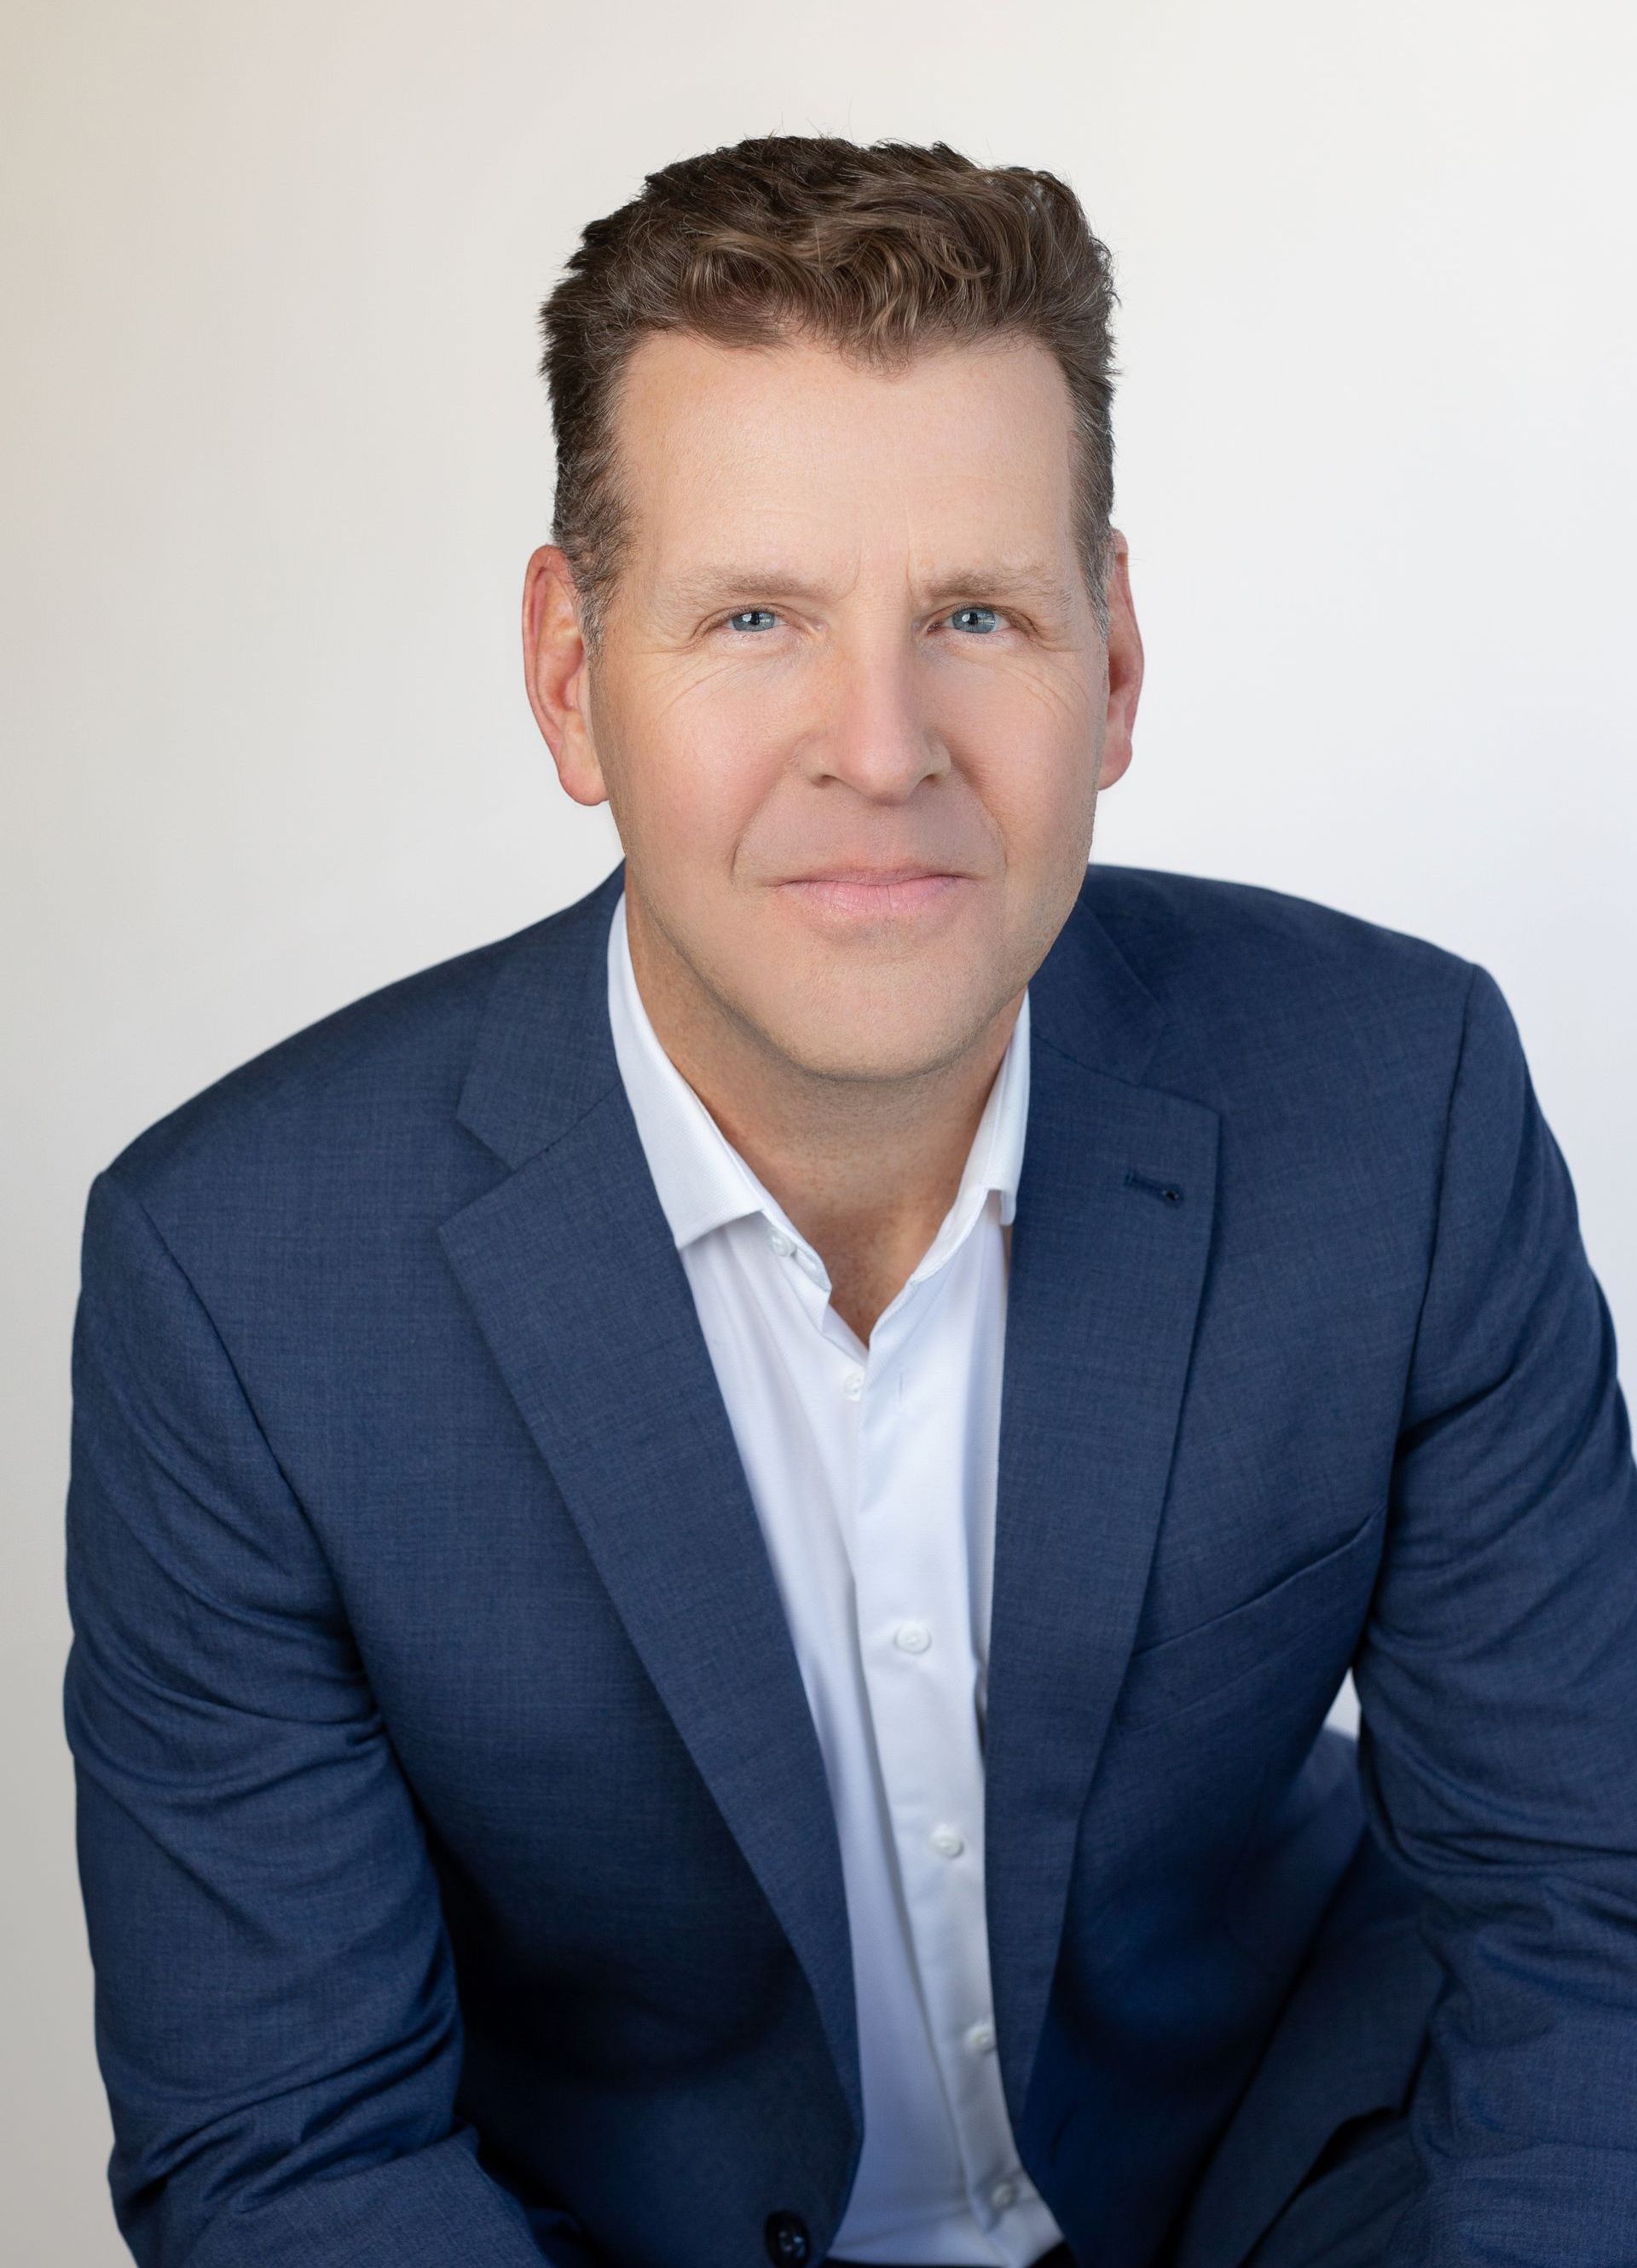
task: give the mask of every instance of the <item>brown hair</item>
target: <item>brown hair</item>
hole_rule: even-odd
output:
[[[788,135],[752,138],[678,161],[647,175],[639,195],[590,225],[539,315],[557,459],[553,541],[565,552],[578,590],[584,635],[594,656],[601,642],[604,608],[624,557],[630,523],[617,482],[613,427],[617,385],[627,359],[645,334],[680,329],[726,345],[767,346],[802,335],[878,368],[901,367],[918,347],[1009,335],[1034,339],[1055,355],[1068,385],[1078,444],[1074,515],[1077,548],[1100,630],[1107,637],[1106,575],[1112,500],[1111,264],[1073,191],[1051,173],[1021,166],[983,167],[940,141],[928,145]]]

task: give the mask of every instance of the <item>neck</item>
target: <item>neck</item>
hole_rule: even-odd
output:
[[[658,1040],[726,1136],[824,1262],[830,1278],[832,1304],[863,1341],[930,1246],[958,1189],[970,1146],[1021,1005],[1022,991],[1006,1003],[955,1060],[903,1079],[844,1079],[808,1071],[767,1045],[704,990],[645,917],[627,887],[627,930],[637,986]]]

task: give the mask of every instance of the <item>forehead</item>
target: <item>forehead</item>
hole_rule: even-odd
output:
[[[663,578],[731,541],[736,553],[764,547],[786,556],[793,546],[855,563],[877,548],[920,552],[934,559],[994,549],[997,535],[1066,553],[1073,545],[1073,411],[1066,382],[1054,356],[1033,340],[1003,339],[927,348],[892,373],[851,363],[831,348],[800,340],[767,348],[725,347],[687,333],[649,335],[626,363],[613,420],[638,573]]]

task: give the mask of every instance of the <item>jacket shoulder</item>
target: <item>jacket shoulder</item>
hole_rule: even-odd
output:
[[[247,1196],[299,1159],[307,1171],[345,1162],[350,1180],[375,1175],[388,1183],[394,1165],[446,1134],[495,979],[514,954],[544,941],[576,908],[569,906],[508,934],[409,973],[343,1005],[227,1071],[136,1134],[102,1169],[161,1219],[167,1212],[191,1212],[211,1197]]]
[[[1408,980],[1465,988],[1474,965],[1470,961],[1431,940],[1301,895],[1234,880],[1117,864],[1093,864],[1080,897],[1119,944],[1155,968],[1155,973],[1217,966],[1222,953],[1242,953],[1255,961],[1274,957],[1336,971],[1357,966],[1377,975],[1398,968]]]
[[[1432,940],[1302,895],[1251,883],[1148,867],[1094,863],[1080,894],[1080,904],[1095,916],[1144,983],[1167,1006],[1184,1012],[1192,998],[1220,1009],[1248,996],[1262,1008],[1306,995],[1333,1004],[1338,995],[1372,998],[1389,1012],[1400,1000],[1464,998],[1476,964]],[[1265,989],[1277,980],[1279,994]]]
[[[1231,880],[1145,867],[1093,865],[1077,909],[1092,916],[1164,1015],[1165,1035],[1154,1071],[1221,1107],[1316,1116],[1327,1114],[1380,1109],[1394,1123],[1440,1114],[1454,1071],[1478,964],[1427,939],[1296,894]]]

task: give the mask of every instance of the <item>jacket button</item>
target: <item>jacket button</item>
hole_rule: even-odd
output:
[[[776,2211],[768,2216],[764,2228],[764,2243],[770,2259],[783,2268],[799,2268],[812,2259],[812,2244],[807,2224],[798,2214],[785,2211]]]

